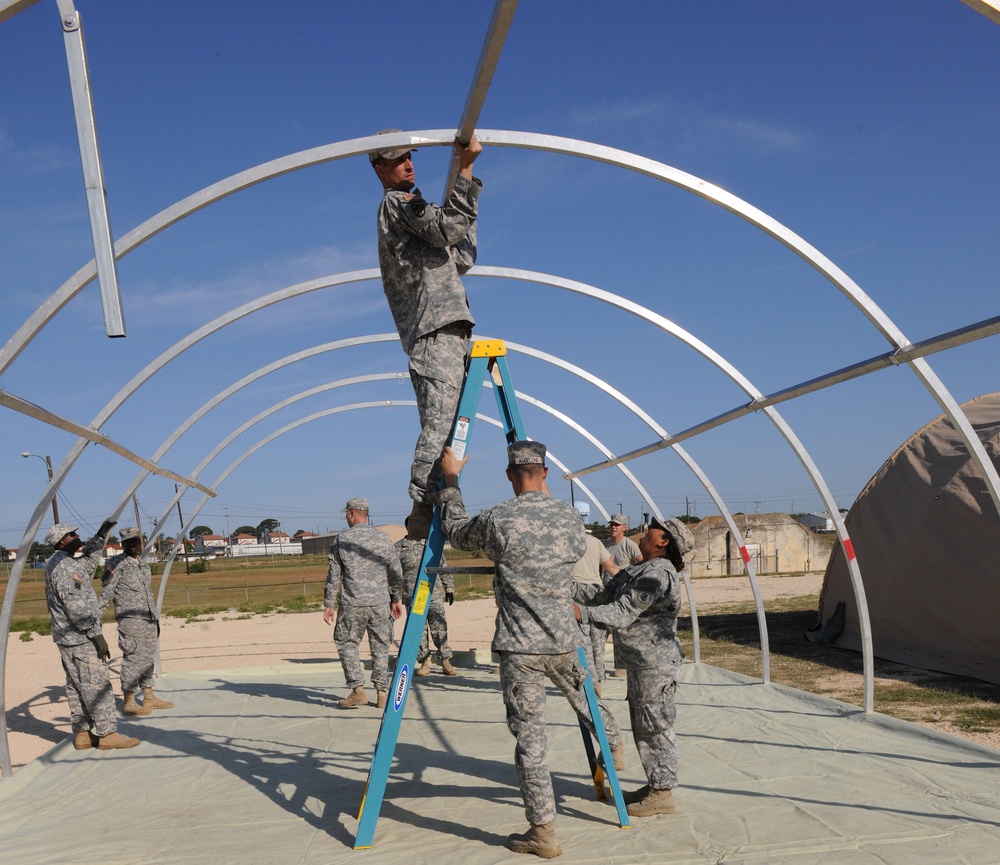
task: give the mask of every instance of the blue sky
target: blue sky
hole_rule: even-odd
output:
[[[1000,28],[955,0],[843,0],[837,3],[741,2],[524,3],[516,16],[480,121],[481,128],[547,133],[632,151],[716,183],[794,230],[848,273],[913,342],[997,314],[1000,201]],[[284,155],[394,127],[415,130],[455,127],[464,103],[493,3],[362,3],[81,2],[114,235],[120,236],[172,203],[223,178]],[[722,354],[765,394],[885,351],[890,347],[848,300],[790,251],[737,217],[667,184],[579,158],[493,147],[480,158],[479,264],[541,271],[623,295],[671,319]],[[377,265],[374,222],[381,189],[363,155],[300,171],[237,194],[169,228],[119,262],[128,338],[105,338],[96,282],[69,303],[2,376],[0,387],[84,424],[138,371],[201,324],[254,297],[309,279]],[[0,343],[92,255],[57,5],[45,0],[0,26]],[[479,334],[500,337],[558,355],[610,381],[674,432],[746,402],[741,390],[691,349],[628,314],[554,288],[483,278],[466,280]],[[229,477],[198,520],[219,532],[274,516],[287,531],[340,529],[345,498],[368,495],[376,522],[398,522],[407,511],[406,476],[418,424],[413,409],[360,409],[305,425],[260,450]],[[103,428],[111,438],[147,457],[201,403],[262,364],[331,340],[394,330],[377,280],[291,300],[221,330],[152,378]],[[940,412],[911,371],[899,367],[781,406],[843,508],[903,441]],[[754,415],[685,443],[734,512],[819,509],[821,499],[795,457],[763,415]],[[201,420],[163,459],[164,466],[187,475],[219,440],[267,406],[326,381],[406,369],[399,345],[377,344],[317,356],[262,379]],[[512,354],[509,363],[516,387],[572,417],[619,454],[652,442],[654,434],[596,388],[535,359]],[[74,438],[6,409],[0,413],[4,494],[0,499],[0,544],[16,547],[45,480],[41,462],[19,457],[24,449],[62,461]],[[89,446],[60,490],[60,515],[91,529],[113,508],[137,468]],[[338,389],[283,410],[241,437],[201,475],[208,484],[258,439],[302,416],[343,404],[413,398],[408,384],[389,382]],[[716,512],[708,495],[678,457],[663,451],[630,464],[664,514]],[[998,345],[995,337],[929,359],[958,402],[997,390]],[[508,496],[499,432],[481,424],[463,484],[474,509]],[[536,408],[525,407],[526,430],[574,469],[604,457],[569,427]],[[611,511],[621,505],[634,523],[645,508],[633,486],[613,469],[583,479]],[[415,161],[419,185],[432,200],[441,196],[447,149],[422,148]],[[150,478],[137,493],[144,521],[159,516],[173,491],[172,482]],[[552,477],[553,493],[568,499],[569,482]]]

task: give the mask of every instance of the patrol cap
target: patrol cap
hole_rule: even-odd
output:
[[[142,534],[140,529],[135,527],[126,527],[120,531],[120,538],[122,542],[135,539],[142,540]]]
[[[628,521],[627,517],[623,514],[619,513],[615,513],[610,516],[609,521],[609,525],[617,524],[626,526],[628,525]]]
[[[80,526],[58,523],[49,529],[45,536],[46,543],[53,546],[57,545],[63,537],[77,530]]]
[[[545,465],[546,445],[536,441],[518,441],[508,445],[508,468],[526,465]]]
[[[361,512],[367,512],[369,509],[369,503],[367,499],[362,497],[355,497],[347,500],[344,510],[353,510]]]
[[[677,548],[681,556],[685,555],[694,547],[694,537],[686,525],[676,517],[663,521],[652,515],[650,522],[650,527],[657,527],[666,533]]]
[[[368,154],[370,161],[373,165],[381,158],[392,160],[403,156],[409,152],[416,152],[414,148],[405,147],[401,148],[386,149],[373,151]],[[404,130],[395,128],[382,130],[376,133],[378,135],[401,132]]]

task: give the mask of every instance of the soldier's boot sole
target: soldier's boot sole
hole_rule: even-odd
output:
[[[338,708],[343,709],[348,709],[367,704],[368,702],[367,697],[363,688],[355,688],[352,693],[338,702]]]
[[[563,851],[556,838],[553,823],[541,825],[531,825],[527,832],[509,835],[507,839],[506,846],[514,852],[524,854],[532,854],[545,859],[554,858],[562,855]]]
[[[658,814],[673,814],[676,810],[676,802],[670,789],[658,790],[650,788],[647,794],[642,800],[628,805],[626,810],[630,816],[639,817],[646,817]]]
[[[174,702],[163,700],[156,696],[152,688],[143,688],[143,700],[142,705],[150,710],[161,709],[168,709],[174,707]]]
[[[410,513],[405,522],[409,538],[417,540],[427,540],[433,517],[433,505],[428,503],[414,502]]]
[[[140,743],[140,739],[126,736],[117,732],[99,738],[97,746],[99,750],[106,750],[125,749],[135,747]]]
[[[124,701],[122,709],[123,714],[129,716],[146,716],[152,714],[152,709],[136,702],[133,692],[124,692]]]

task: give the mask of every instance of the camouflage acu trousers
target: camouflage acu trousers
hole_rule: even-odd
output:
[[[605,646],[609,632],[592,623],[579,623],[583,636],[583,646],[589,662],[591,675],[595,685],[599,685],[605,677],[606,670],[605,661]]]
[[[453,657],[453,652],[447,641],[448,634],[444,600],[435,593],[432,598],[427,614],[427,618],[416,660],[420,663],[431,655],[430,643],[431,639],[437,649],[437,656],[440,660]],[[408,610],[411,605],[411,597],[404,597],[404,604]]]
[[[544,716],[546,698],[545,679],[549,679],[563,692],[578,715],[593,734],[594,728],[584,690],[586,673],[580,664],[576,652],[552,655],[537,655],[500,652],[500,674],[509,730],[516,737],[515,766],[528,821],[536,826],[555,820],[555,802],[547,760],[547,733]],[[607,707],[599,701],[602,718],[610,746],[617,747],[622,741],[620,728]]]
[[[108,669],[98,658],[95,647],[89,642],[73,646],[58,645],[66,678],[66,688],[73,733],[91,730],[99,737],[109,735],[117,730],[115,698],[112,691]]]
[[[118,633],[118,645],[122,654],[121,677],[121,685],[123,692],[134,692],[153,685],[154,658],[159,627],[156,622],[134,617],[127,617],[117,621]]]
[[[465,374],[465,362],[469,333],[466,325],[438,330],[417,340],[410,354],[409,372],[416,399],[421,429],[413,457],[409,495],[415,501],[433,503],[442,484],[439,461],[454,422]]]
[[[675,696],[677,684],[678,665],[671,664],[666,667],[661,665],[656,667],[628,668],[627,693],[634,740],[650,787],[657,789],[672,789],[677,786],[678,760],[674,727],[676,716]]]
[[[352,690],[363,686],[363,674],[359,651],[360,642],[367,632],[372,661],[372,683],[377,691],[388,691],[389,682],[388,667],[388,654],[393,635],[393,621],[388,607],[376,606],[342,606],[338,610],[334,632],[334,639],[341,661],[346,683]]]

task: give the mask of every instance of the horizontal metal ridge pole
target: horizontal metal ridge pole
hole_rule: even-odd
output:
[[[776,392],[730,410],[685,430],[638,449],[588,467],[564,474],[565,479],[571,480],[581,476],[618,465],[663,449],[757,411],[885,368],[1000,333],[1000,315],[893,350]]]
[[[43,408],[0,389],[0,404],[26,415],[86,439],[124,457],[156,475],[168,478],[189,487],[194,487],[213,498],[217,495],[215,491],[191,479],[162,468],[130,451],[103,434],[90,427],[81,425],[53,413]]]
[[[452,566],[441,566],[439,567],[426,567],[426,573],[438,575],[443,574],[493,574],[496,570],[490,566],[474,566],[470,567]]]
[[[462,114],[457,133],[458,141],[467,145],[475,131],[483,105],[495,71],[518,4],[518,0],[496,0],[474,76]],[[453,153],[441,202],[442,206],[452,190],[459,171],[457,154]]]

